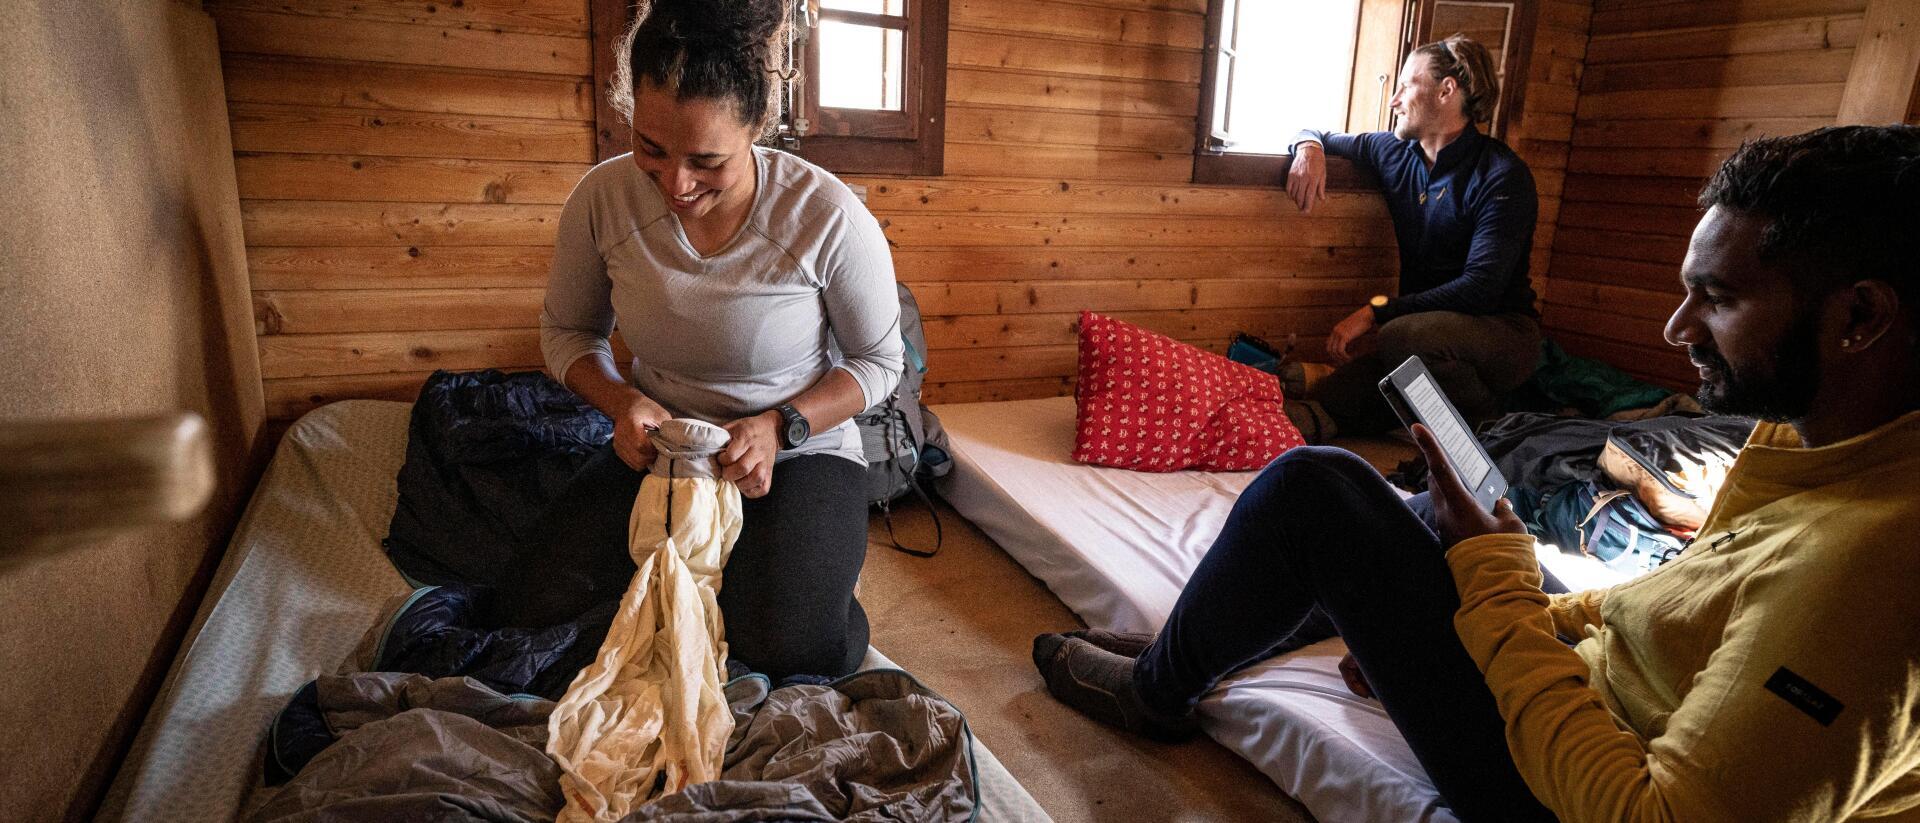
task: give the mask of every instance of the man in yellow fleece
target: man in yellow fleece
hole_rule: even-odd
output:
[[[1223,676],[1286,645],[1317,611],[1344,635],[1358,668],[1348,677],[1357,692],[1376,694],[1453,810],[1465,821],[1920,821],[1920,540],[1920,273],[1920,127],[1837,127],[1746,144],[1724,164],[1699,198],[1705,208],[1680,275],[1687,294],[1665,330],[1701,370],[1700,401],[1713,411],[1761,418],[1696,540],[1678,559],[1626,585],[1575,594],[1547,594],[1526,531],[1503,502],[1490,513],[1475,506],[1424,429],[1415,433],[1435,469],[1432,494],[1402,505],[1364,462],[1330,449],[1295,450],[1272,464],[1245,494],[1156,640],[1085,631],[1036,639],[1036,659],[1058,697],[1104,720],[1163,737],[1190,731],[1192,704]]]

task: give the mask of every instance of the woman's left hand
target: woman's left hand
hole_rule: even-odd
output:
[[[771,411],[732,421],[724,426],[731,436],[729,443],[718,456],[722,479],[735,481],[744,497],[759,498],[770,492],[772,471],[779,448],[779,418],[777,412]]]

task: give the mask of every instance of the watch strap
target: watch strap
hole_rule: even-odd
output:
[[[780,441],[783,448],[790,449],[798,447],[811,434],[809,421],[790,403],[783,403],[776,408],[782,419],[780,430]],[[797,441],[793,436],[796,421],[805,431]]]

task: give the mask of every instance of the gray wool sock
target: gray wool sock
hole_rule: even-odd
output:
[[[1283,411],[1293,422],[1305,441],[1311,445],[1322,445],[1334,439],[1338,432],[1337,426],[1331,416],[1318,401],[1287,399],[1283,405]]]
[[[1063,633],[1065,637],[1082,639],[1103,650],[1128,658],[1138,658],[1153,642],[1157,635],[1145,633],[1115,632],[1102,629],[1082,629]]]
[[[1176,742],[1190,738],[1198,731],[1197,719],[1191,714],[1169,715],[1154,711],[1143,703],[1133,683],[1134,659],[1106,651],[1081,638],[1057,634],[1045,634],[1035,638],[1034,658],[1052,694],[1062,702],[1101,722],[1164,742]]]

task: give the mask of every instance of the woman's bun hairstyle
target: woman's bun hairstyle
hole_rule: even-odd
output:
[[[782,34],[788,21],[788,0],[642,0],[635,4],[636,16],[617,58],[614,82],[608,96],[614,107],[631,123],[633,112],[635,84],[642,79],[674,92],[676,99],[731,99],[741,123],[762,134],[771,125],[775,83],[785,56]]]
[[[651,5],[651,15],[659,17],[658,23],[669,36],[701,47],[745,50],[768,44],[784,21],[782,4],[777,0],[655,0]]]

